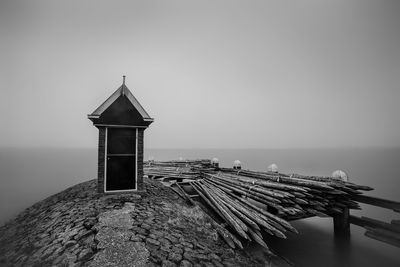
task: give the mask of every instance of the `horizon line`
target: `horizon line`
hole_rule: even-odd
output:
[[[280,149],[284,150],[291,149],[376,149],[380,148],[385,149],[400,149],[400,145],[394,146],[384,146],[373,145],[369,146],[319,146],[321,147],[313,146],[304,146],[282,147],[146,147],[143,149],[160,150],[211,150],[215,149],[222,150],[251,150],[274,149]],[[0,149],[36,149],[40,148],[47,149],[97,149],[97,146],[94,147],[90,146],[0,146]]]

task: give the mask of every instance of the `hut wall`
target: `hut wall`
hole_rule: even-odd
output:
[[[104,193],[105,173],[105,147],[106,141],[105,143],[106,133],[106,127],[98,127],[99,131],[98,152],[98,170],[97,189],[98,193]],[[137,191],[144,191],[143,181],[143,177],[144,173],[143,169],[144,151],[144,129],[138,128],[137,150]]]
[[[98,170],[97,189],[98,193],[104,193],[104,184],[105,158],[105,139],[106,131],[105,127],[98,127],[99,131],[99,135],[98,152]]]
[[[138,131],[137,150],[137,179],[138,191],[140,191],[144,190],[143,183],[143,177],[144,173],[143,168],[144,146],[144,129],[140,129],[139,127]]]

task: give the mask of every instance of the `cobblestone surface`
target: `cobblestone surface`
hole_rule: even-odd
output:
[[[252,257],[244,251],[230,249],[218,236],[209,223],[210,218],[198,208],[189,207],[171,190],[154,181],[145,179],[145,192],[142,196],[133,194],[101,195],[96,193],[96,181],[94,180],[77,185],[37,203],[23,212],[15,219],[0,228],[0,266],[194,266],[266,266],[266,263]]]

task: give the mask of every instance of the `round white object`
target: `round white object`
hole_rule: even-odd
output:
[[[277,173],[278,171],[278,166],[274,163],[270,165],[269,164],[268,168],[267,168],[269,172],[273,172]]]
[[[210,161],[214,164],[219,163],[219,162],[218,158],[214,158]]]
[[[241,167],[241,162],[239,160],[235,160],[234,163],[234,167]]]
[[[347,182],[348,180],[348,176],[344,171],[340,170],[337,170],[333,172],[331,176],[336,179],[339,179]]]
[[[179,157],[178,159],[179,161],[183,161],[184,160],[183,157]]]

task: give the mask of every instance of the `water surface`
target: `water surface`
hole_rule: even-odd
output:
[[[234,160],[239,159],[244,169],[265,170],[269,164],[276,163],[281,172],[329,176],[334,170],[341,169],[347,172],[352,182],[372,186],[375,190],[367,194],[400,201],[400,178],[398,174],[400,163],[400,149],[391,149],[184,149],[149,149],[145,151],[145,159],[152,155],[157,160],[177,159],[181,157],[190,159],[209,158],[215,157],[219,158],[221,166],[231,167]],[[28,149],[0,148],[0,224],[11,218],[27,207],[42,199],[77,183],[96,178],[97,173],[97,149]],[[351,243],[343,243],[334,239],[333,232],[332,218],[312,218],[294,222],[293,225],[299,230],[300,234],[290,234],[286,240],[271,238],[267,241],[273,249],[294,263],[298,266],[400,266],[400,249],[365,237],[363,228],[351,226]],[[387,221],[400,218],[399,214],[386,210],[364,205],[362,211],[352,211],[352,214],[372,217]]]

